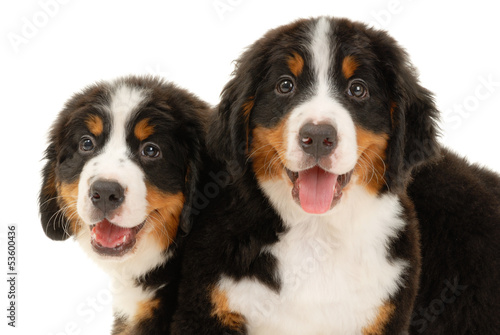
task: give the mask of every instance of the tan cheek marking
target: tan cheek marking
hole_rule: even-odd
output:
[[[378,192],[386,183],[384,178],[385,172],[385,166],[386,152],[388,136],[385,134],[376,134],[364,129],[360,127],[356,127],[357,142],[358,148],[358,161],[353,173],[358,176],[358,181],[367,187],[370,192],[377,194]]]
[[[384,335],[384,329],[395,309],[394,305],[388,302],[383,305],[379,307],[378,315],[376,317],[374,322],[370,325],[362,330],[363,335]]]
[[[185,200],[184,195],[180,192],[173,194],[166,193],[149,184],[147,186],[147,198],[148,206],[147,210],[150,214],[148,218],[147,224],[151,229],[148,234],[150,238],[154,240],[158,244],[162,250],[166,250],[174,240],[176,236],[178,228],[180,216]]]
[[[244,317],[241,314],[231,311],[226,294],[221,290],[215,287],[211,292],[211,301],[213,306],[212,315],[218,319],[221,324],[233,330],[237,330],[242,331],[244,327],[245,321]]]
[[[103,122],[101,118],[99,116],[95,115],[91,115],[85,120],[88,129],[94,136],[98,136],[102,134],[103,130]]]
[[[287,145],[286,140],[286,119],[283,119],[275,128],[256,127],[252,133],[253,137],[252,148],[250,155],[252,159],[252,166],[255,174],[259,180],[263,181],[282,176],[284,168],[286,165],[286,159],[285,157]]]
[[[358,63],[353,56],[347,56],[343,59],[342,66],[342,71],[345,78],[348,79],[352,76],[358,67],[359,65]]]
[[[288,59],[288,66],[291,72],[297,77],[302,73],[304,65],[304,60],[298,53],[294,52],[293,53]]]
[[[55,215],[64,215],[68,222],[72,234],[76,235],[79,231],[80,226],[76,223],[80,220],[78,220],[77,208],[78,190],[78,181],[71,183],[57,183],[58,202],[61,212]],[[52,218],[57,220],[57,217]]]
[[[154,126],[150,125],[149,123],[149,119],[148,118],[144,119],[143,119],[137,123],[134,129],[134,133],[135,137],[141,141],[143,141],[154,133]]]

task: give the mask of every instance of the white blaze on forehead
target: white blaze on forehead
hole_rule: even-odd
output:
[[[111,132],[108,142],[106,145],[104,154],[109,158],[120,156],[125,159],[128,155],[129,150],[126,143],[127,129],[127,125],[133,115],[133,112],[136,111],[139,105],[144,99],[143,91],[123,85],[118,87],[117,87],[112,97],[108,112],[110,113],[112,125]]]
[[[147,216],[146,186],[144,180],[144,174],[142,170],[130,157],[131,153],[126,141],[128,128],[128,124],[145,98],[145,91],[122,84],[113,89],[109,106],[102,106],[109,115],[111,122],[111,130],[107,140],[100,152],[86,163],[80,177],[77,209],[80,216],[87,224],[94,224],[92,214],[94,209],[89,197],[89,188],[95,180],[112,180],[117,182],[125,189],[125,200],[117,213],[113,218],[109,218],[113,223],[123,227],[133,227],[141,223]]]
[[[317,81],[315,89],[316,89],[316,95],[320,95],[329,96],[329,86],[330,86],[328,73],[331,65],[330,61],[332,57],[331,53],[330,36],[329,38],[330,30],[330,21],[322,16],[317,22],[313,33],[311,46],[312,60],[312,66],[314,70]]]
[[[336,92],[331,74],[333,67],[333,51],[335,47],[332,43],[331,21],[326,18],[319,18],[311,32],[311,42],[309,49],[311,55],[314,83],[311,88],[311,97],[293,109],[287,122],[288,139],[287,156],[288,168],[293,171],[299,171],[310,167],[303,164],[307,157],[300,146],[298,137],[301,127],[307,123],[320,124],[330,124],[336,128],[338,139],[338,145],[330,157],[331,163],[331,172],[337,174],[344,174],[353,169],[357,159],[357,147],[355,127],[351,115],[335,96],[343,93]]]

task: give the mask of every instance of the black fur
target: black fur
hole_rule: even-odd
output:
[[[476,165],[472,165],[452,152],[443,149],[437,162],[423,166],[416,171],[408,188],[408,193],[414,203],[420,225],[422,256],[422,273],[420,287],[411,321],[411,334],[500,334],[500,291],[497,286],[500,281],[500,196],[500,178],[497,174]]]

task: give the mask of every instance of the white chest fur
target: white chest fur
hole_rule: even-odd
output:
[[[281,290],[277,293],[255,280],[247,279],[236,281],[224,276],[220,281],[220,289],[226,292],[230,308],[244,315],[248,323],[250,334],[361,334],[363,329],[376,319],[378,309],[398,288],[406,263],[400,260],[388,260],[388,243],[406,223],[398,217],[401,211],[397,197],[390,195],[376,197],[367,193],[364,188],[354,186],[344,197],[339,205],[326,215],[310,216],[285,202],[273,203],[282,215],[284,221],[290,228],[277,243],[267,250],[279,260],[278,274],[281,282]]]

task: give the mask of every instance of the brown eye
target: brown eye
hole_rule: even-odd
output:
[[[361,99],[362,98],[364,98],[368,96],[368,90],[365,83],[360,80],[355,80],[350,83],[348,90],[348,94],[353,97]]]
[[[88,153],[92,152],[95,148],[95,144],[93,139],[89,136],[83,136],[80,141],[79,146],[80,151],[84,153]]]
[[[282,78],[278,83],[276,89],[278,93],[283,94],[288,94],[292,92],[294,88],[294,84],[292,79],[290,78]]]
[[[155,144],[149,142],[149,143],[144,144],[143,147],[141,151],[141,155],[146,158],[152,159],[161,157],[161,151],[159,147]]]

